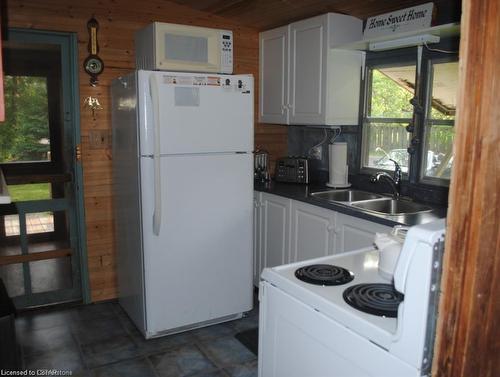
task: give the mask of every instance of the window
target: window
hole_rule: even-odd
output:
[[[50,138],[48,114],[47,81],[45,77],[5,75],[5,91],[6,120],[0,129],[0,163],[11,162],[50,161]]]
[[[413,109],[409,101],[414,97],[415,77],[416,68],[415,64],[396,66],[372,66],[368,71],[368,78],[369,86],[367,98],[366,115],[364,122],[364,140],[366,140],[365,151],[363,161],[365,167],[386,170],[394,170],[395,166],[391,159],[397,161],[404,173],[408,171],[409,161],[408,154],[406,150],[409,142],[410,136],[405,128],[412,121]]]
[[[458,62],[445,62],[429,61],[429,91],[425,123],[425,131],[424,156],[425,154],[429,157],[423,161],[422,179],[425,181],[439,183],[439,179],[450,179],[452,165],[453,163],[453,152],[452,148],[454,135],[454,124],[456,105],[456,98],[458,79]]]
[[[438,185],[448,185],[453,163],[453,150],[454,124],[458,75],[458,64],[456,54],[437,53],[427,49],[423,51],[420,75],[417,75],[417,48],[368,54],[366,67],[361,166],[362,171],[368,172],[376,170],[394,171],[395,167],[393,160],[399,164],[406,176],[411,182]],[[416,112],[413,102],[422,104],[422,112]]]

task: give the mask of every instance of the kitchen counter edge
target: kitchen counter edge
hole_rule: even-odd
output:
[[[333,190],[325,185],[316,185],[312,184],[308,185],[288,183],[280,183],[272,181],[268,182],[254,182],[254,190],[280,196],[299,201],[355,217],[388,226],[402,225],[411,226],[427,223],[437,219],[446,217],[447,208],[430,205],[433,209],[433,211],[415,214],[393,215],[389,215],[377,214],[354,208],[348,205],[332,203],[323,201],[310,196],[311,193],[315,192]]]

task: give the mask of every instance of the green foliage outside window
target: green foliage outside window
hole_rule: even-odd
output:
[[[0,125],[0,162],[31,161],[43,161],[50,160],[50,142],[48,112],[47,90],[46,79],[42,77],[14,76],[5,76],[4,81],[5,97],[6,121]]]
[[[369,114],[372,117],[395,118],[412,118],[413,108],[410,102],[414,95],[413,92],[404,87],[403,87],[377,69],[372,70],[372,83],[371,110]]]

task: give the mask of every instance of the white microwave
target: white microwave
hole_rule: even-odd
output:
[[[178,71],[220,73],[233,74],[233,36],[232,31],[176,24],[155,22],[135,33],[136,65],[137,69]]]

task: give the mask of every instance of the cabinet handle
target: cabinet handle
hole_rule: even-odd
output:
[[[335,230],[336,229],[332,226],[327,226],[327,230],[330,232]]]

